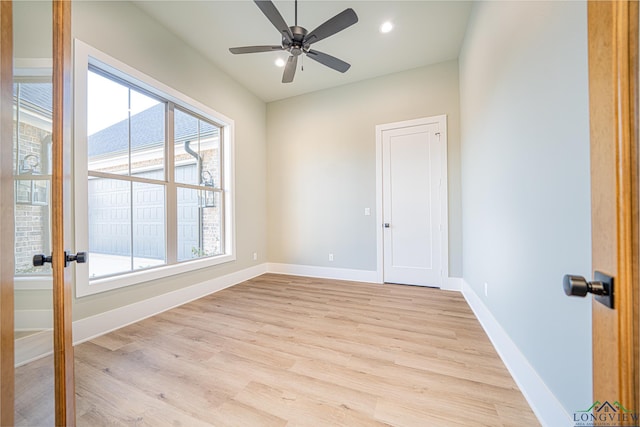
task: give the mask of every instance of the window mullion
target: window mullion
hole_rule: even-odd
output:
[[[18,82],[16,90],[16,102],[15,106],[16,112],[16,116],[15,123],[16,121],[15,132],[15,140],[16,148],[14,170],[14,174],[16,175],[20,174],[19,162],[20,144],[20,136],[21,104],[21,84]]]
[[[201,254],[204,250],[204,240],[203,236],[204,228],[203,224],[204,216],[204,199],[205,193],[200,190],[199,192],[198,215],[198,240],[199,250]],[[197,173],[196,182],[200,187],[202,183],[203,162],[201,155],[200,139],[201,133],[201,120],[197,120],[197,125],[198,154],[197,167]]]
[[[220,127],[218,132],[219,150],[218,158],[219,162],[219,171],[220,169],[219,176],[219,188],[224,190],[226,185],[225,180],[225,161],[224,161],[226,153],[224,151],[225,131],[225,127]]]
[[[134,260],[134,195],[133,182],[129,179],[130,213],[130,252],[131,250],[130,259],[130,271],[134,271],[135,264]],[[128,177],[132,176],[132,154],[131,121],[131,90],[129,87],[128,94],[128,161]]]
[[[166,164],[166,179],[167,183],[166,188],[166,213],[167,259],[167,264],[177,264],[177,189],[175,183],[175,172],[174,125],[174,103],[166,102],[166,139],[165,154]]]
[[[226,179],[225,160],[224,143],[226,135],[224,134],[225,130],[225,127],[220,127],[218,132],[219,150],[218,156],[220,175],[220,182],[219,186],[221,191],[220,196],[220,203],[219,208],[221,213],[220,228],[220,237],[221,252],[226,254],[228,250],[225,230],[226,230],[227,213],[226,204]]]

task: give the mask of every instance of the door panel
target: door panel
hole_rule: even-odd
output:
[[[50,356],[33,363],[29,362],[53,351],[53,307],[51,267],[35,268],[32,263],[32,256],[37,253],[51,254],[51,151],[53,111],[52,98],[52,3],[47,1],[13,3],[14,63],[14,125],[13,145],[14,155],[13,170],[14,174],[15,244],[15,364],[15,424],[19,426],[26,425],[54,425],[54,363]]]
[[[441,244],[441,225],[442,145],[438,131],[438,123],[389,129],[382,132],[384,233],[384,282],[432,286],[441,286],[442,259]]]

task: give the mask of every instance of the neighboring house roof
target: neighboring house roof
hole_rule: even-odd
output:
[[[123,120],[88,137],[88,153],[89,157],[118,152],[127,152],[129,143],[129,126],[131,130],[131,150],[163,145],[165,138],[164,112],[165,104],[159,104],[131,117],[130,121]],[[194,141],[198,139],[198,120],[185,114],[175,114],[174,125],[175,142]],[[200,139],[218,136],[218,127],[208,125],[204,132],[200,131]]]
[[[40,112],[52,114],[52,83],[34,83],[30,82],[28,83],[19,83],[13,85],[13,94],[15,99],[18,95],[18,84],[20,87],[20,101],[24,106]]]
[[[131,117],[131,146],[132,150],[162,145],[165,139],[164,112],[165,105],[161,103]],[[88,137],[88,153],[90,157],[119,152],[127,152],[129,142],[129,120],[123,120]],[[50,116],[52,112],[52,83],[28,83],[20,83],[20,101],[24,107]],[[194,117],[184,113],[176,113],[174,121],[175,142],[180,143],[191,140],[195,141],[198,137],[198,121]],[[217,136],[219,132],[218,128],[214,126],[206,126],[200,133],[201,139]],[[18,97],[18,85],[14,84],[13,92],[14,97]]]

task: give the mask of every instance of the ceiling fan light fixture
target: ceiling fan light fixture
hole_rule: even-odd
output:
[[[380,32],[384,34],[384,33],[388,33],[392,31],[393,29],[393,24],[389,21],[385,21],[380,27]]]
[[[277,59],[275,63],[278,67],[284,67],[282,83],[292,83],[295,73],[299,56],[307,56],[317,62],[336,71],[343,73],[350,69],[350,64],[332,56],[310,48],[311,45],[335,34],[358,22],[358,17],[353,9],[348,8],[326,21],[309,33],[305,28],[297,25],[297,0],[295,2],[295,26],[288,26],[271,0],[254,0],[254,2],[266,17],[282,36],[282,45],[262,45],[238,47],[233,47],[228,50],[233,54],[242,54],[279,51],[287,51],[290,55],[284,64],[284,59]]]

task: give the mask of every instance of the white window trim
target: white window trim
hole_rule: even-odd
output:
[[[150,92],[160,95],[167,100],[214,122],[222,128],[223,163],[225,203],[224,240],[225,254],[217,256],[198,259],[104,278],[90,279],[88,264],[75,264],[75,273],[76,297],[82,297],[212,266],[236,260],[235,224],[234,159],[234,121],[220,113],[75,38],[74,43],[74,179],[75,237],[76,251],[86,251],[88,247],[88,209],[87,198],[88,190],[87,143],[87,77],[89,64],[93,64],[113,75],[121,77]]]

